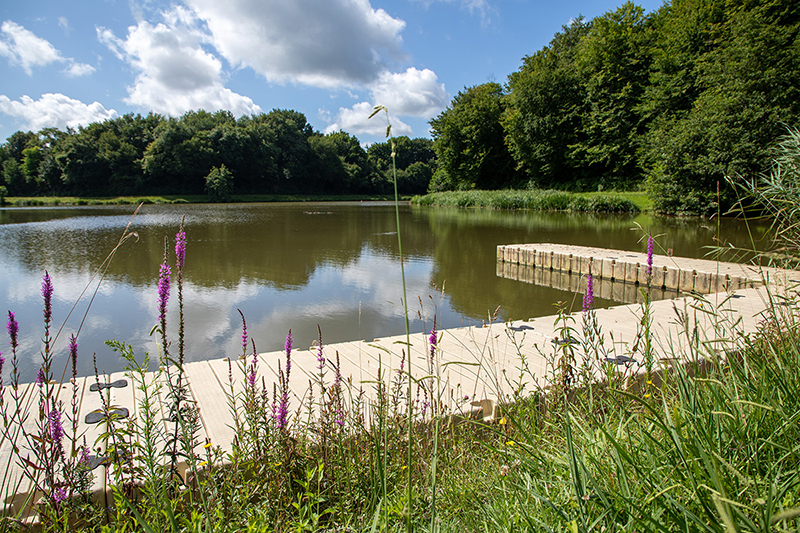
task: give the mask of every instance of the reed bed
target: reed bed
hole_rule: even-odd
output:
[[[638,213],[640,209],[635,202],[627,198],[611,194],[584,194],[553,190],[519,190],[509,189],[495,191],[475,190],[438,192],[412,198],[412,203],[428,206],[471,207],[480,207],[496,209],[523,209],[545,211],[588,212],[609,213]]]

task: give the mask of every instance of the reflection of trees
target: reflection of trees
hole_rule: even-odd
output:
[[[234,287],[244,280],[260,282],[283,288],[304,286],[321,263],[345,266],[357,260],[365,247],[390,256],[397,256],[396,224],[393,205],[332,204],[253,204],[218,206],[196,205],[174,206],[145,206],[130,228],[139,238],[124,245],[111,265],[107,277],[135,285],[150,284],[155,279],[163,256],[164,236],[173,237],[184,214],[189,241],[187,274],[196,285]],[[0,232],[0,241],[8,259],[37,274],[45,269],[70,271],[91,272],[98,268],[110,250],[116,245],[133,209],[117,208],[79,209],[27,210],[4,215],[3,222],[10,224],[46,221],[45,212],[61,220],[49,225],[13,225]],[[402,222],[404,253],[409,256],[430,256],[432,243],[428,226],[403,215]],[[85,221],[75,217],[100,215]]]
[[[297,288],[306,285],[315,271],[324,264],[346,267],[357,261],[365,250],[397,259],[397,243],[394,208],[391,204],[318,203],[314,204],[276,204],[144,206],[131,227],[140,240],[123,245],[109,270],[108,278],[139,286],[154,283],[163,254],[165,234],[172,238],[184,213],[189,240],[187,275],[194,284],[204,287],[235,287],[243,281],[268,284],[280,288]],[[497,244],[549,242],[645,251],[640,231],[631,231],[636,223],[658,235],[663,248],[673,248],[675,255],[703,256],[703,246],[715,244],[716,223],[705,229],[701,220],[637,216],[495,211],[403,206],[401,213],[401,232],[405,257],[434,258],[433,281],[444,286],[456,311],[473,318],[485,317],[488,311],[502,305],[504,316],[517,318],[552,313],[552,302],[572,297],[567,293],[495,277]],[[94,272],[116,244],[134,208],[130,207],[0,210],[0,230],[0,242],[6,259],[39,276],[43,271]],[[747,234],[741,221],[723,220],[720,233],[723,240],[733,241]],[[765,227],[751,228],[756,236],[764,233]],[[36,224],[44,220],[52,220],[46,225]]]
[[[677,256],[702,257],[707,251],[702,247],[715,245],[716,224],[705,228],[701,219],[684,219],[648,216],[575,214],[531,212],[510,212],[476,209],[414,207],[415,216],[426,220],[436,241],[433,277],[438,286],[444,283],[454,309],[467,316],[481,318],[501,304],[502,318],[526,318],[531,316],[553,314],[555,301],[572,299],[571,293],[549,288],[529,285],[496,276],[496,246],[500,244],[548,242],[646,252],[646,243],[636,225],[650,229],[654,235],[662,235],[658,240],[664,249],[672,248]],[[740,243],[748,234],[742,221],[727,219],[722,221],[719,232],[722,239]],[[766,229],[763,225],[750,228],[755,234],[763,235]]]

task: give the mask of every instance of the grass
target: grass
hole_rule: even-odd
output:
[[[209,203],[208,195],[165,195],[161,196],[129,196],[107,197],[75,197],[71,196],[35,197],[5,197],[4,205],[13,207],[30,206],[45,206],[52,207],[56,206],[111,205],[168,204],[195,203]],[[394,200],[394,195],[315,195],[311,194],[303,195],[267,195],[256,194],[252,195],[232,195],[232,203],[273,202],[315,202],[338,201],[383,201]],[[401,200],[408,200],[411,196],[401,196]]]
[[[647,209],[652,205],[643,193],[575,193],[551,190],[510,190],[485,191],[479,190],[438,192],[412,198],[411,202],[421,205],[461,207],[480,207],[498,209],[523,209],[557,211],[614,213],[619,212],[636,213]]]

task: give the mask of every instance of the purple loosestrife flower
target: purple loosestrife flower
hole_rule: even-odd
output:
[[[289,382],[291,366],[292,335],[290,329],[285,344],[286,361],[285,368],[285,373],[282,385],[281,395],[277,415],[277,428],[283,430],[287,428],[289,403]]]
[[[245,318],[241,310],[237,309],[242,319],[242,329],[241,344],[243,351],[243,357],[247,357],[246,356],[248,341],[247,327]]]
[[[254,348],[253,355],[251,365],[251,369],[250,373],[248,377],[248,384],[251,389],[255,389],[256,379],[256,374],[258,362],[258,354]]]
[[[185,232],[181,226],[181,228],[175,238],[176,240],[175,245],[176,263],[178,270],[182,270],[184,266],[185,262],[186,242],[186,236]]]
[[[170,279],[171,273],[169,265],[167,264],[166,261],[159,267],[158,298],[159,320],[163,327],[166,321],[167,306],[170,293]]]
[[[60,487],[53,490],[52,495],[52,500],[55,504],[59,504],[67,499],[67,493],[66,488]]]
[[[19,327],[17,322],[15,319],[15,315],[12,311],[8,311],[8,315],[7,330],[10,338],[10,342],[9,342],[12,347],[12,352],[16,352],[16,349],[18,345],[18,333]]]
[[[589,312],[593,307],[594,300],[593,291],[593,277],[590,272],[587,276],[587,285],[586,292],[583,298],[583,312]]]
[[[77,338],[74,334],[70,336],[69,347],[69,354],[73,370],[73,374],[76,374],[77,364],[77,359],[78,353],[77,351],[78,347]]]
[[[61,413],[57,407],[53,406],[49,414],[48,420],[49,426],[50,437],[58,453],[63,455],[63,449],[62,440],[65,434],[61,420]]]
[[[285,343],[286,363],[286,376],[288,381],[291,366],[291,362],[292,340],[292,334],[290,329],[287,335]]]
[[[44,275],[41,290],[42,296],[44,300],[44,319],[46,327],[48,327],[52,319],[52,304],[51,304],[53,292],[53,287],[51,279],[47,270]]]
[[[647,277],[649,281],[652,275],[653,257],[654,240],[651,235],[648,237],[647,254]]]
[[[434,360],[437,344],[438,338],[437,340],[436,322],[434,318],[433,326],[430,333],[428,341],[429,342],[430,356],[432,362]]]
[[[45,374],[43,368],[39,368],[36,379],[35,380],[35,384],[40,388],[42,388],[44,384],[45,378]]]

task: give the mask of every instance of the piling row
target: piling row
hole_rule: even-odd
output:
[[[651,287],[667,291],[692,292],[707,294],[750,288],[760,284],[759,278],[747,271],[740,265],[700,260],[689,260],[655,254],[649,273],[646,254],[642,254],[575,246],[565,246],[543,243],[533,244],[501,245],[497,247],[497,259],[499,263],[515,264],[544,270],[585,276],[591,273],[594,279]]]

